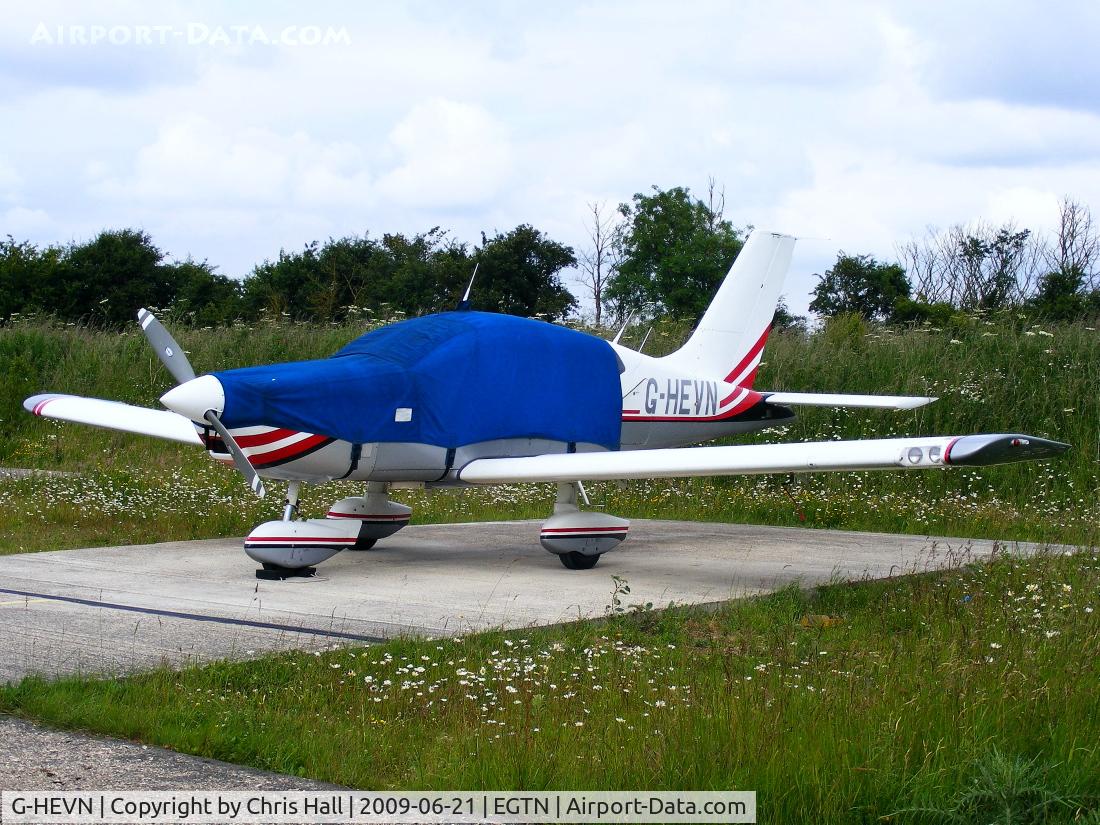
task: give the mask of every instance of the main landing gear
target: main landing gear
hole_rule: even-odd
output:
[[[247,555],[263,566],[255,575],[262,579],[280,579],[315,575],[317,565],[343,550],[370,550],[380,538],[389,537],[408,524],[412,508],[387,500],[387,484],[374,482],[368,483],[365,496],[346,498],[334,504],[324,519],[297,519],[300,482],[293,481],[288,484],[287,496],[282,520],[265,522],[256,527],[244,540],[244,549]]]
[[[553,516],[543,524],[540,536],[540,542],[544,549],[558,556],[563,566],[571,570],[591,569],[597,564],[601,555],[614,549],[625,539],[629,528],[629,521],[607,514],[589,511],[580,511],[577,503],[578,491],[583,495],[583,491],[577,483],[559,483]]]
[[[392,535],[409,524],[411,516],[411,508],[388,499],[387,494],[388,486],[383,482],[367,482],[366,496],[345,498],[332,506],[327,515],[328,519],[346,520],[359,526],[356,543],[349,549],[363,551],[372,549],[378,540]]]

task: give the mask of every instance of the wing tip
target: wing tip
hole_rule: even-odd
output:
[[[957,437],[945,451],[944,463],[953,466],[984,466],[1055,458],[1072,448],[1070,444],[1018,433],[1014,434],[980,434]]]
[[[34,395],[27,398],[23,401],[23,406],[25,410],[40,417],[42,408],[47,402],[66,396],[58,393],[44,393]]]

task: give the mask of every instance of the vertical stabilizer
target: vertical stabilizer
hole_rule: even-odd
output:
[[[695,373],[711,376],[751,388],[791,259],[795,238],[755,229],[746,242],[696,329],[681,349],[662,359],[669,365]]]

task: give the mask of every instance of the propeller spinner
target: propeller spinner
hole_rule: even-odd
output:
[[[197,377],[183,350],[167,330],[152,313],[143,308],[138,311],[138,320],[147,339],[162,362],[180,385],[161,396],[161,402],[167,408],[196,422],[207,423],[220,435],[227,447],[237,469],[245,478],[253,492],[262,499],[267,491],[253,465],[219,418],[225,406],[224,388],[216,378],[209,375]]]

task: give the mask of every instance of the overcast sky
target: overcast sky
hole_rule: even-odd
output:
[[[88,239],[104,227],[142,227],[173,257],[207,259],[227,275],[244,276],[255,263],[314,240],[355,233],[418,232],[439,224],[466,241],[525,222],[579,248],[589,201],[617,203],[651,187],[688,186],[701,195],[711,175],[725,186],[728,218],[801,236],[786,289],[791,309],[804,312],[815,278],[840,250],[893,258],[895,244],[935,226],[982,218],[1050,232],[1063,194],[1100,208],[1100,2],[987,3],[665,2],[650,3],[169,3],[23,4],[6,6],[0,48],[0,233],[45,244]]]

